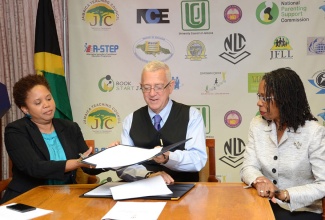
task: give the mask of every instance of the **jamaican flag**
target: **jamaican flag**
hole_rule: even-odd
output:
[[[36,20],[35,41],[35,46],[34,63],[35,69],[37,74],[44,75],[48,82],[50,86],[52,94],[56,104],[55,118],[62,118],[67,119],[72,121],[73,119],[65,78],[63,63],[61,55],[54,17],[51,0],[39,0]]]

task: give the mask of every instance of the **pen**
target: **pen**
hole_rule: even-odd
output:
[[[79,153],[79,156],[83,159],[87,158],[83,155],[84,154]]]
[[[161,147],[163,147],[163,142],[161,138],[160,141]]]

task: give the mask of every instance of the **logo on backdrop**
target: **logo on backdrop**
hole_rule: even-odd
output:
[[[138,40],[134,45],[133,47],[133,51],[136,57],[142,61],[145,62],[149,62],[153,60],[159,60],[163,62],[164,62],[168,60],[173,56],[174,52],[174,47],[170,41],[165,38],[156,36],[149,36]]]
[[[140,85],[133,85],[131,81],[113,80],[110,74],[105,76],[99,79],[98,83],[98,87],[100,91],[104,92],[119,91],[129,91],[140,90]]]
[[[258,91],[259,84],[262,79],[262,77],[263,77],[265,73],[248,73],[248,93],[255,93],[255,95]]]
[[[318,8],[324,12],[324,20],[325,18],[325,4],[323,5],[322,5]]]
[[[225,90],[224,86],[226,82],[226,78],[227,74],[226,72],[200,72],[200,77],[205,79],[201,81],[203,81],[207,83],[202,85],[204,85],[204,92],[201,93],[201,95],[227,95],[230,93],[229,92]]]
[[[307,40],[307,55],[324,55],[325,53],[325,37],[308,37]]]
[[[118,20],[119,20],[119,14],[115,6],[107,0],[97,0],[95,1],[90,1],[84,8],[82,12],[82,20],[89,24],[90,27],[94,30],[109,30],[114,23]]]
[[[224,121],[227,126],[231,128],[235,128],[239,126],[241,124],[242,120],[241,114],[237,111],[235,110],[231,110],[227,112],[224,117]]]
[[[242,12],[241,8],[236,5],[231,5],[227,7],[224,12],[224,17],[227,22],[232,23],[237,23],[240,19],[241,21],[242,16]]]
[[[273,47],[271,49],[271,55],[270,60],[275,59],[293,59],[293,57],[291,53],[292,48],[290,45],[289,39],[287,37],[283,36],[280,36],[276,38],[273,43]]]
[[[323,126],[325,126],[325,109],[321,109],[324,111],[320,113],[316,116],[318,116],[321,117],[323,121]]]
[[[169,9],[137,9],[137,23],[141,23],[141,20],[148,24],[154,24],[161,23],[159,24],[166,23],[170,23],[170,21],[168,19],[168,15]]]
[[[256,10],[256,17],[259,22],[266,25],[271,24],[276,21],[279,15],[279,9],[277,5],[274,2],[270,1],[265,1],[258,5],[258,6]]]
[[[206,134],[209,134],[210,132],[210,106],[206,105],[190,105],[193,107],[198,109],[202,115],[205,127]]]
[[[297,0],[299,1],[282,1],[281,4],[281,9],[280,13],[281,17],[281,22],[286,23],[295,23],[295,22],[299,23],[304,22],[308,22],[309,20],[309,18],[304,16],[305,15],[307,11],[307,7],[301,5],[301,1]]]
[[[83,121],[94,133],[99,134],[109,133],[115,128],[117,124],[121,123],[121,119],[116,109],[109,104],[105,103],[96,103],[98,104],[94,104],[89,107],[84,115]]]
[[[88,55],[92,57],[110,57],[116,55],[117,55],[117,50],[119,49],[119,45],[98,45],[85,43],[84,46],[84,52]]]
[[[308,80],[309,82],[310,83],[315,87],[321,90],[316,93],[317,94],[325,94],[325,70],[320,70],[322,71],[318,71],[311,77],[313,78]]]
[[[186,54],[185,58],[190,60],[193,61],[200,61],[207,58],[206,54],[205,56],[206,50],[205,46],[201,41],[197,40],[194,40],[190,42],[187,47],[187,56]]]
[[[244,51],[244,49],[246,45],[246,40],[244,36],[242,34],[238,33],[233,33],[235,34],[230,34],[229,37],[226,38],[224,42],[224,47],[226,51],[226,52],[223,53],[219,55],[219,56],[228,61],[234,64],[236,64],[250,55],[250,53],[246,51]]]
[[[172,77],[172,81],[173,79],[175,83],[174,84],[174,90],[179,90],[182,85],[178,76],[174,77],[173,75]]]
[[[224,145],[224,150],[225,156],[222,156],[219,160],[225,163],[234,168],[238,167],[239,166],[243,163],[243,156],[245,144],[243,140],[239,138],[230,138]]]
[[[181,2],[181,7],[182,25],[182,29],[185,31],[196,31],[209,30],[210,28],[210,22],[209,5],[209,1],[207,0],[194,1],[190,0],[185,1],[187,0]]]
[[[101,78],[98,83],[98,88],[99,86],[100,91],[105,92],[111,92],[114,88],[114,81],[111,77],[110,75],[106,75],[106,76]]]

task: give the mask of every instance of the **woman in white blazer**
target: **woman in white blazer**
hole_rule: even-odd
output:
[[[322,206],[321,200],[325,195],[325,128],[318,123],[316,118],[311,113],[303,84],[297,73],[289,68],[281,68],[265,74],[260,82],[258,90],[258,105],[260,114],[251,121],[248,138],[248,142],[245,152],[245,158],[240,172],[242,180],[248,185],[254,187],[260,196],[270,199],[271,206],[277,220],[282,219],[288,220],[293,219],[321,220]]]

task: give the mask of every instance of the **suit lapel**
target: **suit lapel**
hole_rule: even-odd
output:
[[[45,157],[48,160],[50,160],[50,157],[48,149],[41,133],[38,128],[34,123],[29,120],[27,122],[27,126],[26,126],[29,133],[30,133],[30,137],[31,137],[36,146],[41,152]]]
[[[56,132],[61,144],[66,155],[66,158],[70,158],[72,157],[71,153],[72,155],[71,149],[70,149],[67,137],[68,134],[66,134],[67,128],[57,119],[53,119],[53,124]]]

